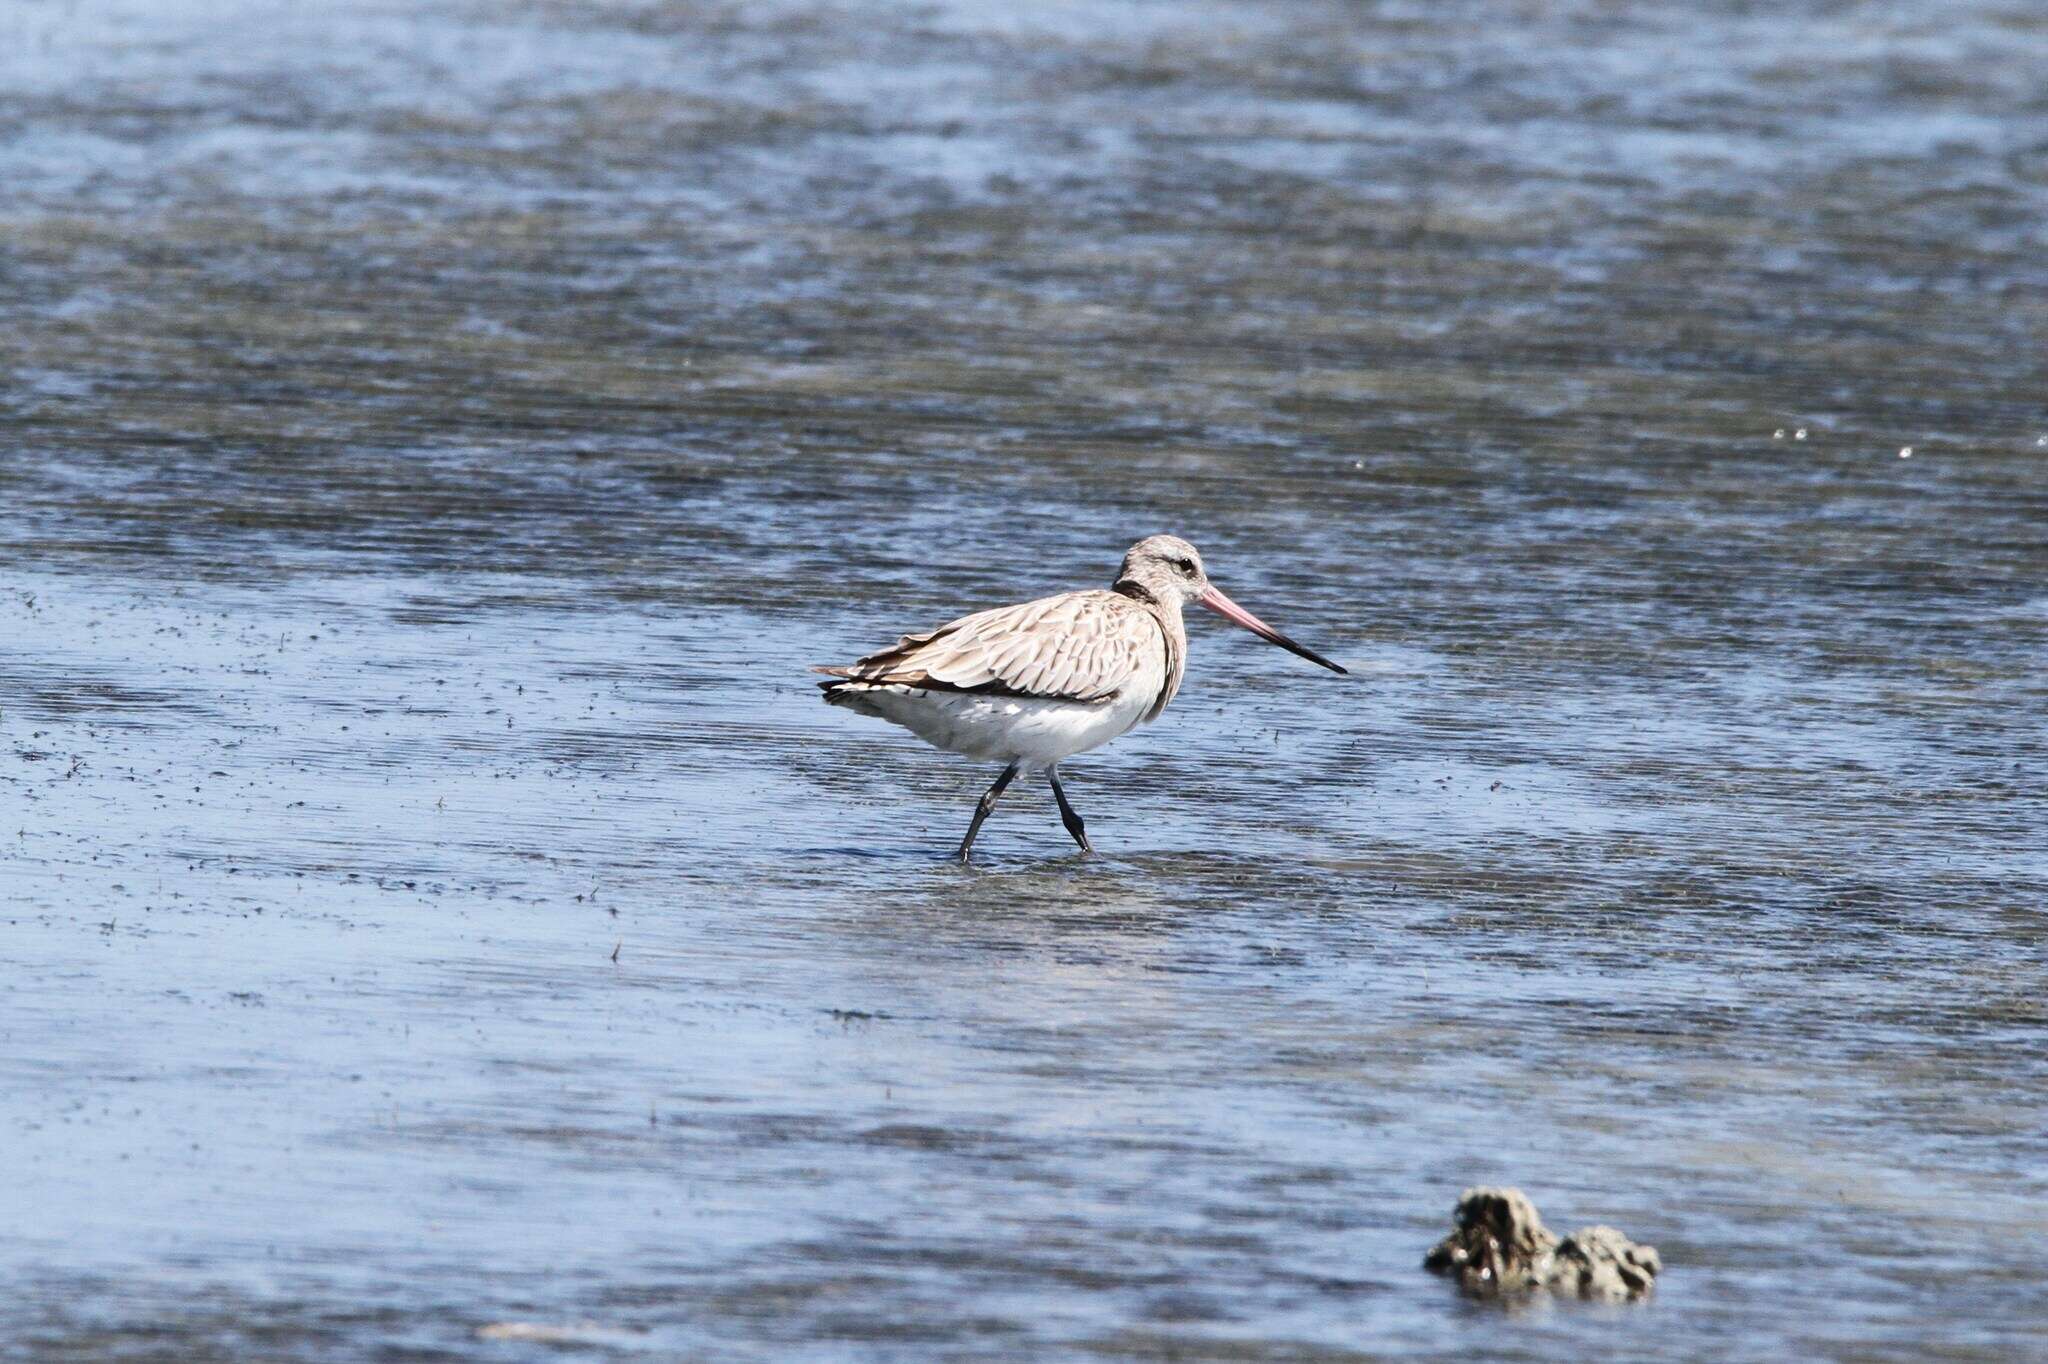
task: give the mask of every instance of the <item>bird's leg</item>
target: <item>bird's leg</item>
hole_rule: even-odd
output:
[[[1056,765],[1048,769],[1048,773],[1064,826],[1085,854],[1090,854],[1094,852],[1086,834],[1084,821],[1069,803],[1057,773]]]
[[[1018,774],[1021,767],[1021,759],[1011,763],[979,800],[974,817],[958,852],[958,859],[963,864],[968,863],[970,850],[982,824],[994,808],[1003,791]]]

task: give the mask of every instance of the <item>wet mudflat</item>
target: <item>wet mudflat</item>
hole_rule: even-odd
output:
[[[2048,976],[2048,349],[2048,21],[1994,0],[1909,15],[1835,6],[1158,5],[176,4],[17,5],[0,17],[0,1102],[12,1211],[0,1233],[0,1348],[26,1358],[1363,1358],[2013,1358],[2047,1352]],[[1197,620],[1188,687],[1160,724],[1071,765],[1070,788],[1106,857],[1076,860],[1043,789],[1019,793],[985,830],[977,871],[944,862],[988,773],[818,703],[804,671],[967,608],[1104,580],[1127,542],[1160,529],[1191,537],[1234,596],[1354,669],[1349,682]],[[1658,1246],[1666,1268],[1648,1305],[1503,1314],[1420,1272],[1463,1186],[1502,1183]]]

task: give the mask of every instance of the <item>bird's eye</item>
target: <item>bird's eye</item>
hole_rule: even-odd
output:
[[[1194,563],[1190,559],[1181,558],[1174,561],[1175,566],[1182,574],[1191,578],[1197,575]]]

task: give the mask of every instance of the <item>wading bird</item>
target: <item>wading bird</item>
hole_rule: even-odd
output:
[[[1007,765],[980,800],[957,855],[965,864],[977,834],[1007,786],[1025,769],[1045,769],[1066,829],[1084,852],[1093,852],[1082,819],[1067,800],[1057,764],[1157,718],[1179,690],[1186,660],[1183,605],[1196,602],[1280,647],[1342,675],[1346,670],[1264,624],[1209,583],[1200,555],[1188,541],[1160,534],[1131,546],[1110,589],[1075,591],[965,616],[927,633],[903,636],[895,645],[845,666],[817,666],[836,680],[820,684],[828,702],[899,724],[936,748]]]

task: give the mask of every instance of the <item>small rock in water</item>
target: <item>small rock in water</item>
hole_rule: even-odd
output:
[[[1582,1229],[1561,1241],[1544,1227],[1535,1206],[1520,1190],[1511,1188],[1476,1188],[1463,1191],[1456,1210],[1456,1229],[1426,1255],[1425,1267],[1434,1272],[1455,1276],[1463,1292],[1488,1297],[1548,1290],[1585,1298],[1620,1302],[1642,1297],[1650,1291],[1662,1263],[1654,1247],[1638,1245],[1613,1228],[1599,1225]]]
[[[1482,1295],[1539,1287],[1559,1242],[1542,1224],[1539,1214],[1526,1196],[1518,1189],[1473,1188],[1464,1191],[1455,1210],[1457,1229],[1429,1252],[1424,1266],[1434,1272],[1456,1275],[1463,1290]]]
[[[1662,1264],[1655,1247],[1639,1245],[1614,1228],[1600,1225],[1581,1229],[1564,1240],[1557,1249],[1549,1287],[1585,1298],[1621,1302],[1647,1295]]]

